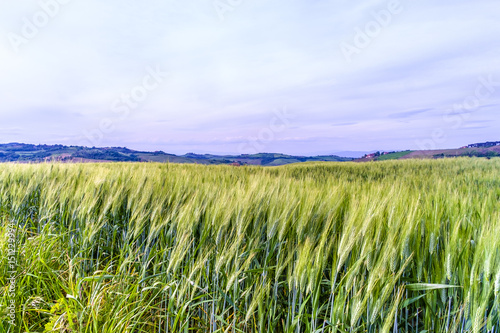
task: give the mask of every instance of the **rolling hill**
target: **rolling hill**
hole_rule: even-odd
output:
[[[78,146],[50,145],[40,145],[17,143],[9,143],[7,144],[0,144],[0,162],[37,163],[41,162],[54,161],[73,163],[92,162],[160,162],[183,163],[212,164],[253,165],[275,166],[302,162],[325,161],[349,161],[353,158],[346,158],[333,155],[317,156],[311,157],[269,153],[234,155],[224,155],[198,154],[190,153],[183,155],[177,155],[166,153],[162,151],[149,152],[145,151],[137,151],[122,147],[93,148]]]
[[[395,159],[434,159],[443,158],[466,157],[482,157],[487,158],[496,157],[500,157],[500,141],[496,141],[494,142],[487,142],[471,144],[460,148],[454,149],[424,150],[416,150],[414,151],[410,150],[393,152],[378,152],[366,155],[361,158],[354,160],[359,162],[388,160]]]
[[[423,150],[413,150],[385,152],[378,152],[367,154],[360,158],[341,157],[336,155],[304,156],[297,156],[275,153],[267,153],[232,155],[197,154],[193,153],[178,155],[157,151],[152,152],[132,150],[124,147],[106,147],[102,148],[75,146],[55,145],[14,143],[0,144],[0,163],[10,162],[23,163],[36,163],[52,161],[71,163],[100,162],[150,162],[191,163],[211,165],[216,164],[248,165],[276,166],[296,163],[330,161],[353,161],[358,162],[379,161],[401,159],[431,159],[461,157],[500,157],[500,141],[471,144],[457,149]]]

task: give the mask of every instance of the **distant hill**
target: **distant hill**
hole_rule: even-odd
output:
[[[167,153],[160,151],[151,152],[143,151],[137,151],[122,147],[93,148],[78,146],[50,145],[38,145],[18,143],[10,143],[6,144],[0,144],[0,162],[37,163],[51,161],[55,161],[71,163],[92,162],[161,162],[184,163],[213,164],[252,165],[275,166],[293,163],[317,161],[351,161],[352,158],[341,157],[334,155],[328,155],[311,157],[269,153],[234,155],[223,155],[199,154],[189,153],[181,156]]]
[[[296,156],[274,153],[268,153],[233,155],[221,155],[188,153],[184,155],[169,154],[162,151],[149,152],[132,150],[124,147],[107,147],[103,148],[75,146],[53,145],[39,145],[16,143],[0,144],[0,163],[10,162],[25,163],[36,163],[54,161],[72,163],[95,162],[158,162],[212,164],[250,165],[273,166],[305,162],[336,161],[352,161],[361,162],[400,159],[430,159],[460,157],[483,157],[487,158],[500,157],[500,141],[471,144],[457,149],[393,151],[387,152],[380,151],[367,154],[360,158],[342,157],[335,155],[305,156]]]
[[[485,158],[500,157],[500,141],[488,142],[471,144],[460,148],[454,149],[426,150],[417,150],[413,151],[409,150],[405,151],[389,152],[377,152],[368,154],[358,159],[354,160],[358,162],[373,161],[378,161],[394,159],[434,159],[443,158],[466,157],[483,157]]]

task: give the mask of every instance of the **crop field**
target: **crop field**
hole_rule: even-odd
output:
[[[386,161],[374,163],[309,163],[267,168],[256,166],[235,167],[149,163],[87,164],[0,164],[0,332],[90,332],[94,333],[149,332],[291,332],[471,332],[497,333],[500,327],[500,159],[459,158],[455,159]]]
[[[407,150],[409,151],[404,151],[386,154],[387,155],[382,155],[377,158],[378,161],[393,160],[398,159],[412,153],[412,151],[411,151]]]

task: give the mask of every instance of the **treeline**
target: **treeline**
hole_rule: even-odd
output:
[[[142,160],[135,154],[125,155],[113,150],[106,151],[96,150],[81,150],[83,151],[78,151],[72,154],[72,157],[76,158],[80,158],[98,160],[105,160],[123,162],[138,162]]]

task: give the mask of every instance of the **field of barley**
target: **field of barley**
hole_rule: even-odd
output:
[[[459,159],[387,161],[375,163],[330,163],[302,164],[271,168],[164,164],[153,163],[0,165],[0,332],[148,333],[161,332],[350,332],[471,332],[497,333],[500,327],[500,159],[472,159]],[[11,263],[13,239],[15,243],[15,265]]]

